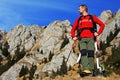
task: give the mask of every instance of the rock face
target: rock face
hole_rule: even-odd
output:
[[[20,67],[15,70],[14,74],[18,74],[12,78],[14,80],[15,80],[15,78],[19,73],[15,71],[19,71],[19,70],[23,66],[18,64],[22,62],[32,65],[32,64],[39,65],[40,65],[42,60],[43,62],[46,58],[49,59],[51,53],[53,55],[51,61],[49,60],[46,62],[50,64],[45,64],[45,66],[39,70],[43,72],[47,72],[51,73],[54,69],[55,72],[59,69],[63,62],[63,58],[65,58],[65,61],[68,57],[68,53],[69,54],[72,43],[73,42],[71,38],[70,37],[70,33],[69,33],[71,28],[70,24],[71,23],[67,20],[64,21],[55,21],[47,26],[48,27],[40,27],[36,25],[33,25],[29,27],[26,27],[23,25],[22,24],[15,27],[14,29],[7,33],[6,38],[7,41],[9,46],[8,50],[11,56],[12,54],[13,58],[17,53],[16,53],[18,49],[19,46],[20,50],[23,50],[23,47],[27,53],[25,54],[28,55],[33,55],[31,56],[25,56],[17,63]],[[77,57],[73,54],[75,53],[71,53],[71,55],[68,61],[68,64],[66,65],[70,66],[71,64],[71,66],[75,64],[76,60]],[[9,75],[14,68],[12,68],[10,69],[2,75],[1,76],[3,80],[6,80],[5,75]],[[67,40],[69,40],[67,44],[62,48],[61,47],[61,46],[64,41],[65,36]],[[12,66],[15,67],[16,67],[16,65]],[[13,77],[12,74],[11,77]],[[10,76],[9,77],[10,79]]]
[[[104,22],[111,18],[113,15],[111,11],[109,10],[105,10],[107,11],[103,11],[100,16],[100,19]]]
[[[6,61],[10,58],[7,57],[11,55],[10,60],[15,63],[3,73],[1,73],[1,77],[0,75],[1,80],[16,80],[20,74],[20,71],[23,65],[26,66],[27,66],[28,70],[32,70],[30,69],[33,65],[33,64],[37,66],[37,67],[34,73],[37,75],[43,72],[46,72],[51,74],[52,72],[56,72],[61,69],[61,67],[67,59],[68,59],[68,61],[66,65],[68,69],[72,65],[76,64],[77,57],[75,53],[73,52],[70,54],[69,59],[68,58],[73,41],[70,36],[70,32],[71,28],[70,22],[67,20],[63,21],[55,21],[51,23],[47,26],[43,27],[36,25],[29,26],[27,27],[21,24],[12,29],[11,31],[7,33],[3,31],[0,31],[0,55],[2,56],[1,65],[6,63],[3,63],[3,60],[7,60]],[[106,25],[102,35],[100,37],[101,41],[105,41],[107,40],[107,36],[109,36],[112,31],[114,34],[116,29],[120,29],[120,10],[113,16],[112,12],[109,10],[105,11],[103,11],[99,17],[101,19],[105,22],[110,19],[112,19]],[[120,30],[113,40],[112,45],[120,44]],[[17,57],[20,56],[19,51],[21,51],[24,50],[25,52],[23,57]],[[3,55],[3,51],[5,51],[6,49],[8,54],[5,54],[6,56]],[[118,40],[118,43],[114,42],[114,40]],[[41,77],[38,78],[41,79]]]
[[[26,27],[23,25],[19,25],[12,30],[12,31],[7,34],[7,37],[6,37],[9,44],[10,45],[9,50],[11,53],[13,51],[14,53],[14,49],[18,46],[22,46],[26,48],[24,49],[31,49],[32,48],[34,43],[35,43],[35,39],[37,38],[37,35],[38,37],[41,32],[41,28],[35,25],[34,25],[30,27]]]
[[[5,38],[7,33],[5,31],[1,30],[0,31],[0,56],[3,58],[5,58],[5,55],[3,53],[3,49],[6,49],[7,47],[5,43],[6,43],[6,42]]]
[[[115,33],[116,30],[119,29],[120,29],[120,9],[119,9],[115,16],[113,16],[109,23],[106,25],[104,30],[100,38],[101,38],[101,40],[106,42],[107,38],[110,34],[110,32]],[[119,32],[116,38],[119,39],[120,35],[119,34],[120,32]],[[119,40],[118,45],[120,42]],[[104,13],[105,12],[101,13],[104,14]]]

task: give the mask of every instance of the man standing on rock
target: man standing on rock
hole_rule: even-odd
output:
[[[92,72],[94,69],[94,49],[95,51],[94,42],[95,42],[94,37],[96,37],[100,35],[103,31],[104,27],[105,26],[103,22],[95,16],[93,15],[88,14],[88,7],[84,4],[82,5],[80,5],[78,10],[81,15],[80,17],[76,19],[72,27],[71,31],[71,35],[74,41],[77,40],[79,40],[79,44],[81,56],[82,72],[80,73],[87,74],[92,74]],[[94,26],[95,28],[95,24],[98,24],[100,27],[98,31],[96,30],[95,30]],[[75,33],[77,30],[77,36]]]

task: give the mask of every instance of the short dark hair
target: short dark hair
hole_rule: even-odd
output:
[[[82,4],[79,6],[85,7],[86,8],[86,12],[88,12],[88,8],[86,4]]]

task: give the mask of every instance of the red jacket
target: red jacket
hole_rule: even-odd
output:
[[[86,28],[93,28],[93,24],[90,18],[90,16],[86,15],[88,16],[82,16],[80,21],[79,22],[79,26],[78,23],[78,20],[79,18],[76,19],[73,25],[71,30],[71,34],[72,38],[74,38],[76,34],[75,33],[76,29],[84,28],[88,27]],[[99,36],[101,34],[103,30],[105,25],[104,24],[102,21],[95,16],[92,16],[95,23],[97,23],[100,27],[97,33],[98,33]],[[94,38],[94,34],[89,30],[83,30],[79,36],[81,38]],[[77,28],[77,24],[78,26]]]

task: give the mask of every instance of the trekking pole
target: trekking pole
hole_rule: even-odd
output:
[[[78,56],[77,63],[79,62],[81,57],[81,53],[79,52]]]
[[[98,52],[97,42],[97,38],[96,37],[95,46],[95,50],[96,58],[97,68],[99,71],[100,76],[102,74],[102,70],[99,63]]]
[[[71,53],[74,47],[77,40],[73,40],[75,41],[72,43],[72,49],[71,47],[70,52],[66,61],[66,63],[67,63]]]

